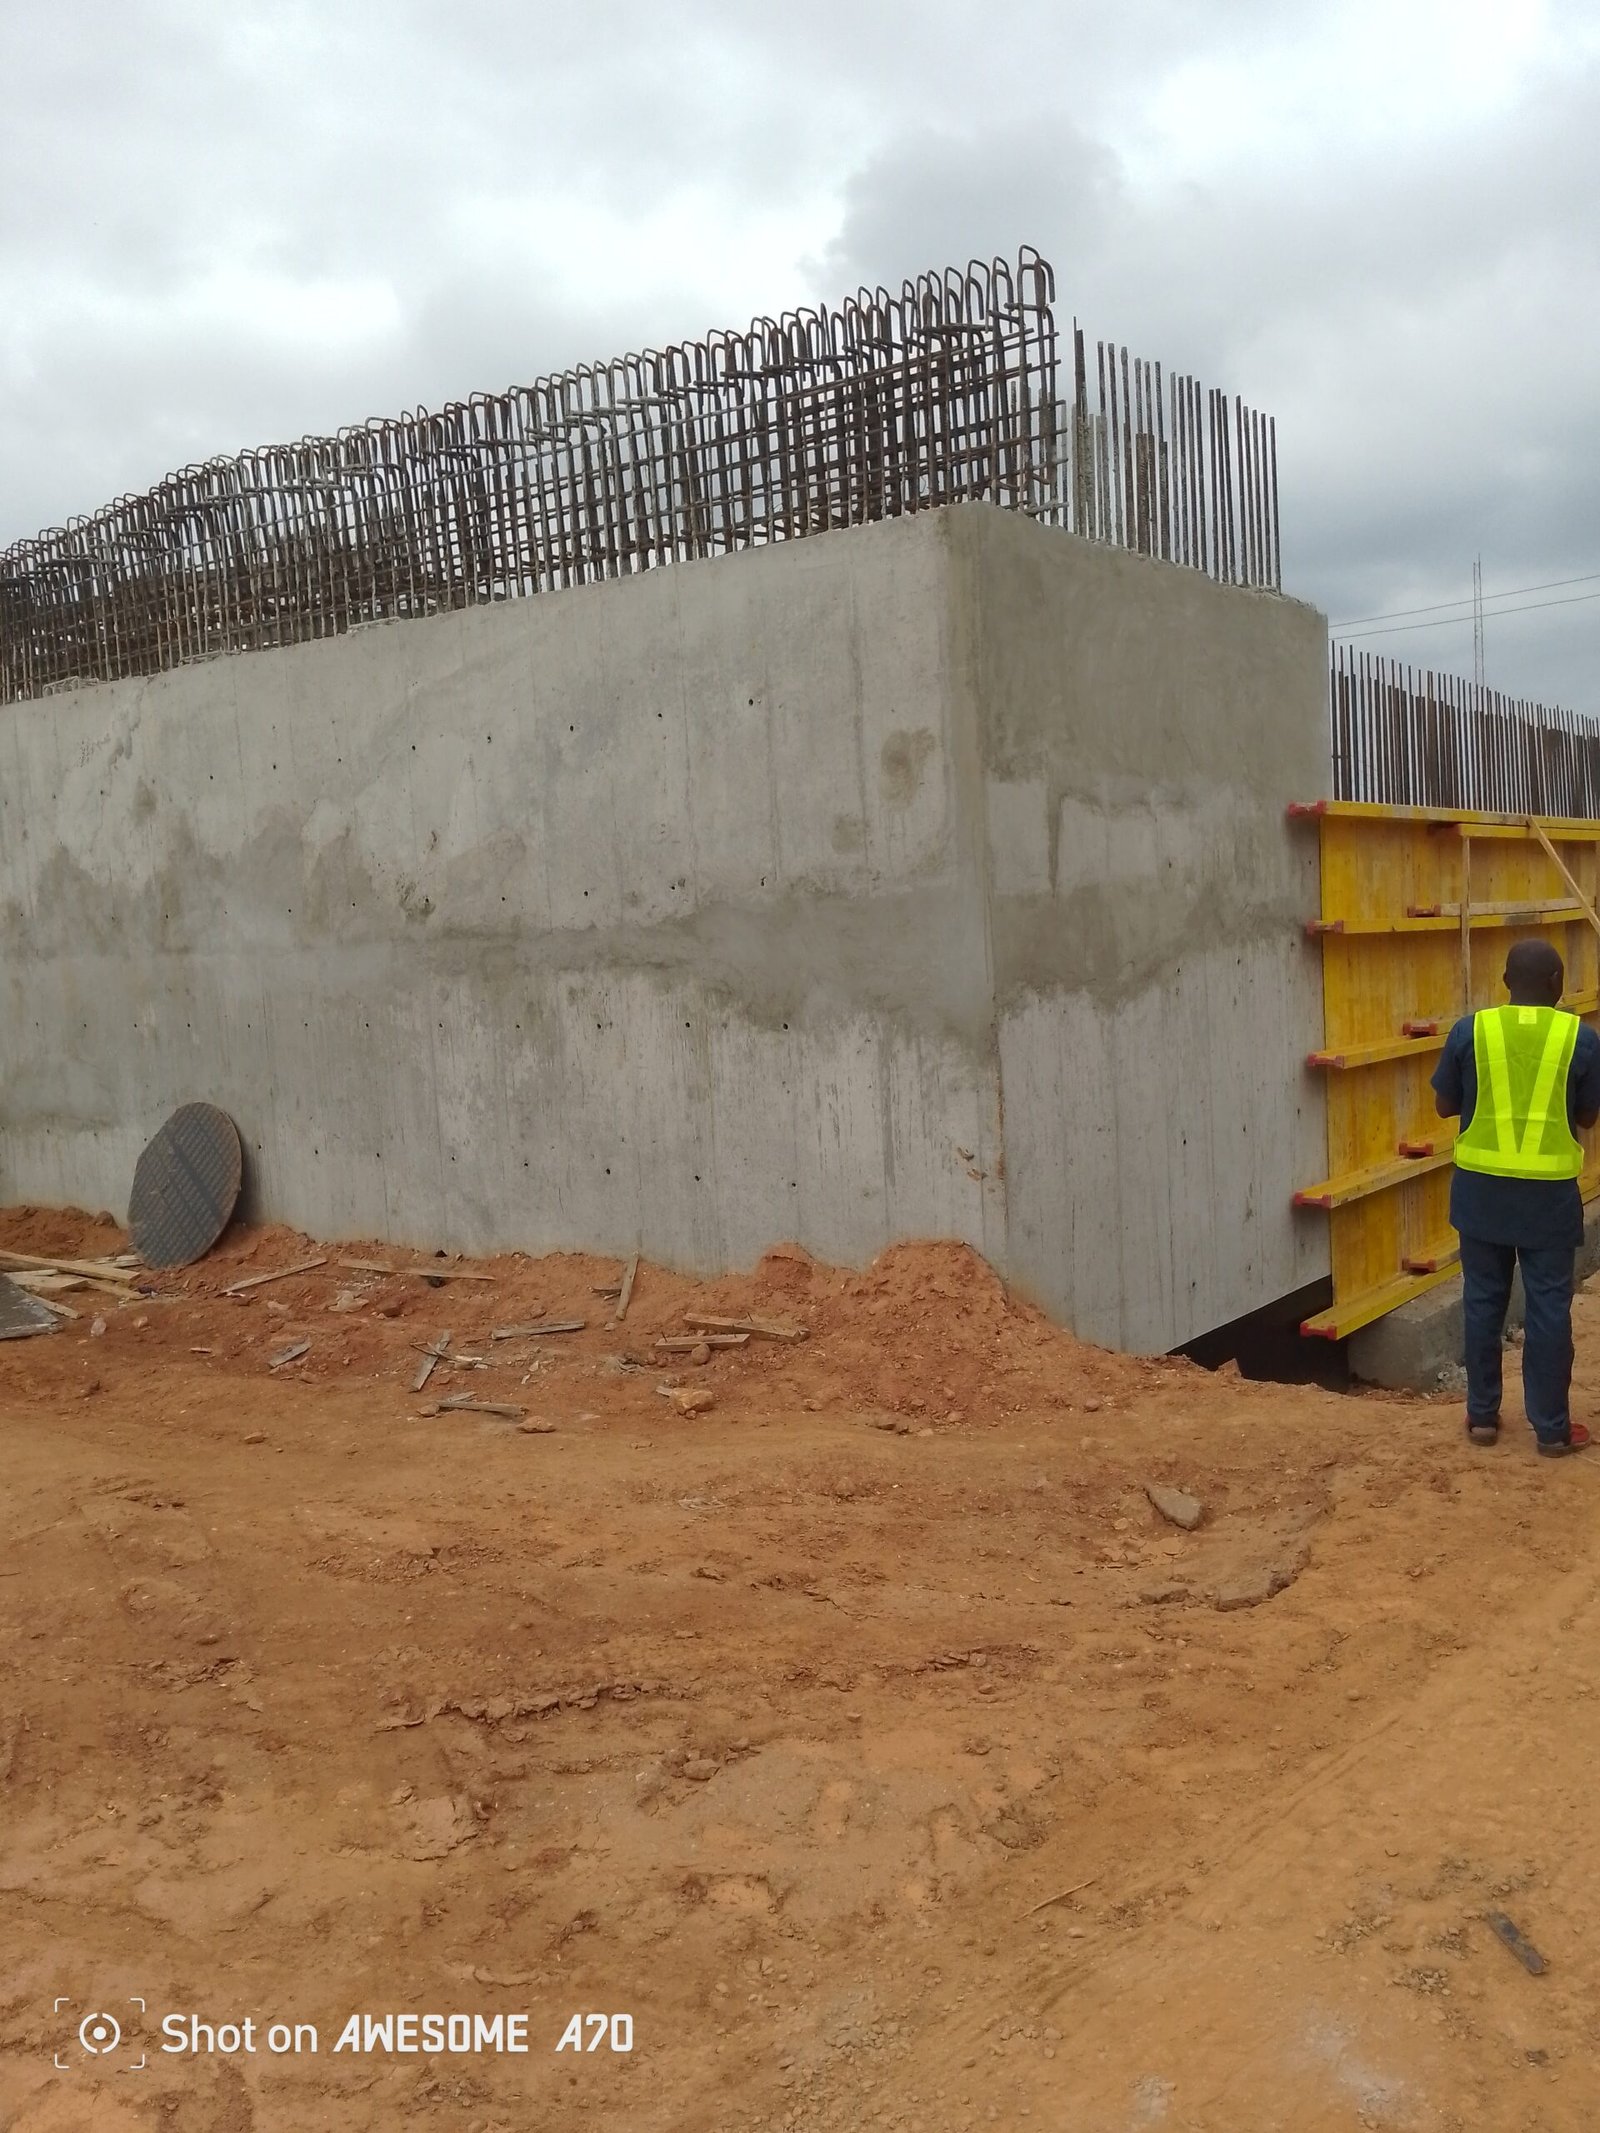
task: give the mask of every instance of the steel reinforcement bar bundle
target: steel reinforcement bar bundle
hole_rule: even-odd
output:
[[[137,495],[0,553],[0,700],[23,700],[86,681],[147,674],[190,661],[339,634],[363,623],[522,596],[967,500],[984,500],[1238,584],[1280,588],[1275,424],[1238,401],[1100,342],[1093,375],[1074,327],[1072,403],[1060,399],[1053,269],[1027,247],[1015,262],[974,263],[812,311],[554,376],[530,386],[194,466]]]
[[[1330,664],[1330,715],[1335,797],[1343,800],[1580,818],[1600,816],[1600,724],[1576,712],[1511,698],[1460,678],[1419,670],[1336,646]]]

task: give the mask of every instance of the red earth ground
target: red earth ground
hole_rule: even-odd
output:
[[[1514,1414],[1493,1453],[1464,1444],[1458,1406],[1270,1385],[1086,1349],[1017,1302],[962,1248],[908,1244],[855,1274],[780,1248],[747,1277],[698,1284],[645,1265],[624,1326],[607,1328],[614,1261],[498,1259],[440,1287],[340,1267],[393,1253],[254,1229],[128,1302],[78,1291],[62,1332],[0,1347],[6,1489],[0,1519],[0,2126],[12,2133],[745,2133],[1010,2131],[1589,2133],[1600,2120],[1600,1842],[1587,1797],[1598,1748],[1600,1457],[1540,1463]],[[335,2051],[350,2015],[524,2016],[528,2051]],[[792,1319],[809,1337],[662,1361],[651,1345],[691,1309]],[[0,1247],[86,1256],[121,1246],[112,1223],[19,1209],[0,1217]],[[254,2050],[164,2052],[166,2016],[253,2027]],[[1579,1299],[1578,1413],[1592,1413],[1600,1377],[1600,1298]],[[557,2050],[575,2015],[631,2016],[632,2049]],[[424,1406],[459,1391],[525,1408],[545,1429]],[[1505,1911],[1549,1961],[1530,1976],[1483,1923]],[[1192,1533],[1157,1513],[1145,1485],[1181,1486],[1205,1507]],[[325,1267],[226,1299],[228,1282],[322,1252]],[[582,1316],[578,1335],[493,1342],[495,1325]],[[414,1395],[421,1348],[449,1328],[454,1362]],[[125,2036],[91,2055],[76,2025],[111,2013]],[[715,1399],[690,1417],[657,1390],[668,1376]]]

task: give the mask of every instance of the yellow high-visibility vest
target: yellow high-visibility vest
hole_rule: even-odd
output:
[[[1471,1123],[1455,1142],[1454,1159],[1458,1168],[1510,1178],[1545,1180],[1577,1179],[1583,1167],[1583,1150],[1570,1128],[1567,1101],[1568,1074],[1579,1031],[1579,1017],[1554,1008],[1511,1005],[1478,1011],[1474,1017],[1474,1048],[1478,1093]]]

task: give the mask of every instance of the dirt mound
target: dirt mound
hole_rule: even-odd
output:
[[[234,1226],[201,1263],[152,1276],[150,1286],[177,1311],[168,1338],[223,1365],[253,1369],[303,1338],[310,1348],[294,1369],[300,1383],[355,1375],[410,1377],[419,1351],[448,1327],[454,1351],[483,1355],[502,1374],[513,1362],[548,1386],[552,1370],[602,1371],[619,1352],[646,1367],[702,1369],[720,1404],[747,1393],[780,1408],[880,1410],[932,1426],[984,1425],[1021,1409],[1064,1412],[1120,1408],[1158,1375],[1189,1366],[1120,1356],[1083,1344],[1011,1292],[983,1257],[961,1242],[919,1240],[895,1244],[861,1271],[827,1265],[793,1242],[772,1246],[752,1271],[702,1280],[643,1262],[624,1325],[611,1324],[619,1262],[609,1257],[571,1253],[468,1260],[377,1242],[326,1243],[278,1225]],[[84,1258],[120,1248],[123,1237],[110,1218],[24,1208],[0,1216],[0,1247]],[[659,1337],[684,1337],[696,1312],[774,1318],[804,1331],[799,1343],[756,1339],[699,1364],[656,1346]],[[494,1342],[494,1328],[551,1319],[583,1323],[583,1330],[535,1351]],[[222,1292],[242,1278],[319,1259],[324,1263],[228,1298]],[[418,1277],[418,1269],[436,1267],[434,1283]]]
[[[43,1256],[51,1254],[89,1258],[113,1254],[127,1248],[127,1230],[109,1213],[94,1215],[75,1209],[62,1210],[21,1206],[5,1210],[0,1227],[0,1246],[9,1251]]]

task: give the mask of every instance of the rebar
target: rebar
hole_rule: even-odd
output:
[[[343,633],[362,624],[519,597],[969,500],[987,502],[1229,580],[1278,590],[1276,458],[1229,454],[1227,400],[1213,391],[1203,432],[1199,384],[1169,373],[1170,425],[1161,371],[1099,343],[1100,409],[1091,412],[1083,334],[1074,326],[1071,404],[1060,400],[1053,269],[1030,247],[1017,257],[934,273],[842,303],[563,373],[517,389],[188,467],[148,491],[0,552],[0,701]],[[1262,418],[1234,400],[1236,434],[1258,437]],[[1236,547],[1234,525],[1255,529]]]

